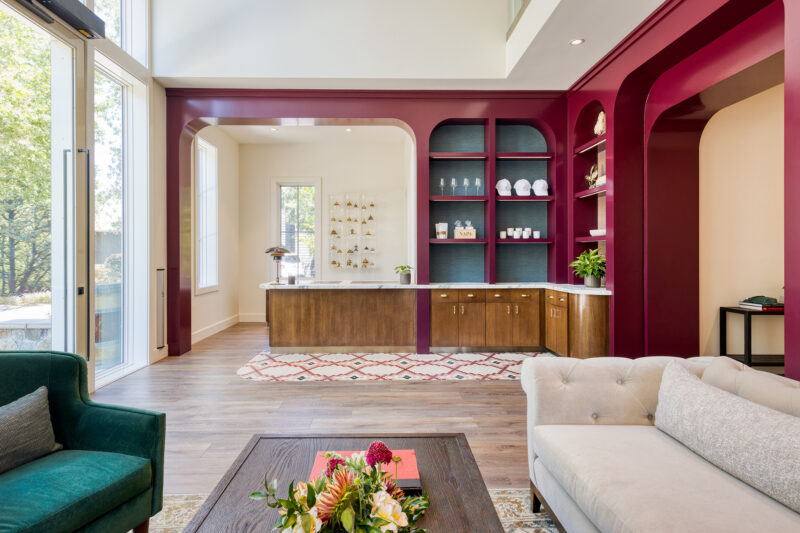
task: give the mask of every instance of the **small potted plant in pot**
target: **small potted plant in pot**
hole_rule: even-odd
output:
[[[570,265],[572,267],[574,274],[584,279],[584,283],[586,287],[597,288],[601,287],[601,280],[605,277],[606,271],[606,258],[600,254],[598,249],[592,249],[581,253]]]
[[[400,284],[411,284],[411,272],[413,269],[413,267],[406,265],[395,266],[394,269],[395,273],[400,275]]]

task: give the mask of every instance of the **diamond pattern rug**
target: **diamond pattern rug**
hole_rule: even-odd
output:
[[[238,370],[236,374],[245,379],[260,381],[287,382],[318,381],[360,381],[381,380],[404,381],[462,380],[519,380],[523,360],[544,354],[537,353],[456,353],[434,354],[404,353],[346,353],[310,354],[271,354],[265,351],[260,353]]]
[[[489,489],[490,496],[506,533],[558,533],[547,513],[530,513],[530,506],[529,489]],[[150,520],[150,533],[180,533],[199,509],[207,496],[203,494],[186,494],[182,495],[164,495],[163,510]],[[265,525],[264,531],[271,529]]]

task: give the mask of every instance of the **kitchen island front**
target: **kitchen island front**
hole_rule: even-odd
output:
[[[482,351],[528,351],[546,348],[560,355],[576,357],[604,356],[608,354],[608,290],[547,283],[511,283],[507,284],[463,283],[418,285],[372,282],[314,282],[300,285],[260,284],[266,290],[270,331],[269,340],[271,353],[374,352]]]

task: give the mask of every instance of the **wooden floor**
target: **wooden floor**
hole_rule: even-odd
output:
[[[462,432],[466,435],[487,486],[491,488],[520,488],[528,486],[525,397],[517,381],[465,382],[384,382],[275,383],[247,381],[235,375],[238,368],[267,346],[267,328],[257,324],[239,324],[196,344],[191,352],[179,357],[171,357],[102,388],[92,396],[97,401],[162,411],[167,414],[165,494],[209,493],[253,434],[317,434]]]

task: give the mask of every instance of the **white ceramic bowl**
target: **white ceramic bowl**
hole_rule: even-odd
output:
[[[593,229],[589,231],[589,232],[591,236],[602,236],[606,235],[606,229]]]

